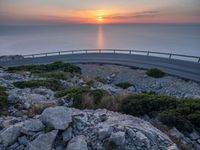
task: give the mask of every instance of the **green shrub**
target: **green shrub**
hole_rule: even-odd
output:
[[[181,99],[183,100],[179,100],[177,104],[179,105],[176,107],[187,109],[187,112],[184,112],[184,115],[187,115],[193,113],[197,111],[200,111],[200,100],[198,99]]]
[[[88,91],[88,88],[85,88],[80,87],[76,88],[72,88],[60,91],[59,90],[56,94],[56,97],[65,97],[63,96],[73,97],[77,95],[81,94]]]
[[[173,110],[167,110],[160,113],[159,114],[159,120],[170,127],[174,127],[175,126],[179,131],[184,132],[192,132],[193,128],[193,126],[189,120],[175,109],[171,109]]]
[[[75,88],[67,89],[62,91],[58,91],[56,94],[57,97],[61,97],[65,96],[69,98],[73,98],[73,107],[80,108],[78,109],[87,108],[87,106],[86,107],[85,105],[86,101],[87,101],[91,100],[92,106],[88,106],[88,107],[93,108],[98,108],[98,105],[102,98],[106,95],[107,95],[107,92],[103,90],[99,89],[94,90],[90,90],[90,89],[86,87],[82,88],[84,87],[78,87],[80,88]],[[85,99],[85,95],[87,95],[87,97],[86,97],[88,100]]]
[[[155,68],[151,68],[153,69],[149,69],[146,73],[148,76],[156,78],[161,78],[165,76],[165,74],[162,70]]]
[[[94,78],[99,82],[104,83],[102,84],[106,84],[107,83],[106,79],[101,78],[99,77]]]
[[[176,98],[167,96],[162,96],[151,94],[135,94],[128,97],[122,101],[121,110],[125,113],[137,116],[145,115],[146,114],[151,115],[152,112],[156,112],[176,107]]]
[[[200,111],[196,111],[196,112],[188,115],[187,118],[193,125],[194,123],[194,125],[199,132],[200,132]]]
[[[100,89],[94,89],[96,90],[92,90],[91,89],[90,94],[93,98],[94,104],[98,105],[103,97],[106,95],[107,95],[109,94],[105,91]]]
[[[13,85],[19,88],[36,88],[42,86],[46,87],[54,91],[62,90],[63,88],[63,87],[60,82],[61,81],[55,80],[32,80],[28,81],[20,81],[12,83],[15,84]]]
[[[170,127],[175,127],[181,131],[186,132],[191,132],[193,128],[194,128],[199,131],[200,131],[200,100],[196,99],[178,99],[174,97],[157,95],[153,94],[135,94],[130,96],[129,96],[122,100],[121,106],[121,110],[122,112],[136,116],[142,116],[146,114],[150,116],[151,117],[158,117],[159,120],[165,124]]]
[[[115,85],[123,89],[126,89],[132,86],[134,86],[134,85],[128,82],[121,82],[123,83],[119,83]]]
[[[66,63],[64,63],[60,61],[56,62],[55,62],[51,64],[43,65],[44,64],[40,65],[28,65],[16,67],[10,67],[7,69],[9,72],[24,71],[29,71],[33,73],[41,73],[45,72],[60,71],[72,73],[76,73],[80,74],[81,72],[81,71],[80,67],[77,66],[72,64]]]
[[[71,78],[69,77],[73,77],[73,74],[64,72],[57,72],[53,71],[55,72],[48,72],[38,73],[34,73],[35,76],[43,77],[48,78],[61,80],[65,80]]]
[[[1,86],[0,87],[0,109],[4,108],[8,106],[8,94],[6,92],[6,88]]]

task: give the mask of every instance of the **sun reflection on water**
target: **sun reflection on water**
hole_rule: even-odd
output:
[[[103,49],[104,47],[104,37],[103,26],[101,25],[98,26],[97,37],[97,48],[99,49]]]

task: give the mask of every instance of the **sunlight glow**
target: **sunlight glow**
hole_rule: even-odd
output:
[[[100,16],[97,18],[98,22],[102,22],[103,21],[103,17]]]

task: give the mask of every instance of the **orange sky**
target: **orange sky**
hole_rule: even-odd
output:
[[[76,23],[90,23],[94,24],[117,23],[200,23],[200,0],[169,0],[165,1],[157,0],[105,0],[98,1],[100,0],[58,0],[54,1],[44,0],[19,0],[15,1],[11,0],[0,0],[0,24],[43,24]]]

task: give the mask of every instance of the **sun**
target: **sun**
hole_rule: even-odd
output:
[[[103,21],[103,17],[101,16],[100,15],[97,19],[98,22],[102,22]]]

